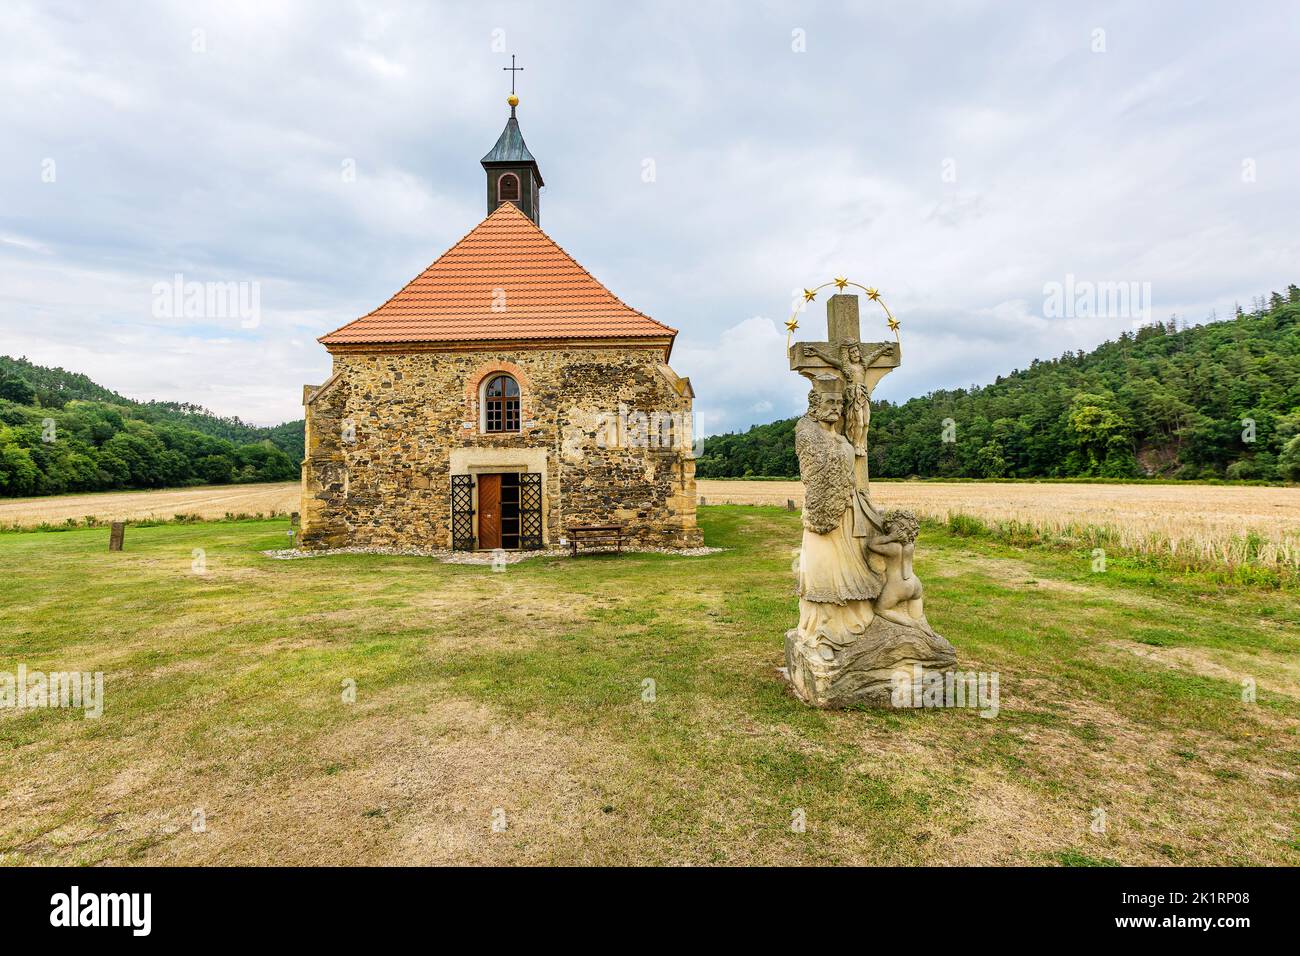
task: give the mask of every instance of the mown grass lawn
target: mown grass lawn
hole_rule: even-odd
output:
[[[771,863],[1300,864],[1300,598],[1289,592],[1220,588],[1193,578],[1154,578],[1117,560],[1095,575],[1087,557],[1024,551],[926,529],[919,551],[930,619],[957,647],[962,668],[1000,673],[1001,711],[817,712],[792,699],[778,678],[783,634],[797,616],[788,573],[800,518],[777,508],[701,508],[707,541],[728,551],[696,558],[644,554],[527,560],[501,573],[426,559],[352,555],[279,562],[260,553],[286,544],[283,520],[128,528],[126,552],[109,554],[106,529],[0,535],[0,669],[104,671],[106,706],[98,721],[66,710],[0,710],[0,860],[11,864],[60,863]],[[1245,677],[1257,682],[1256,702],[1242,701]],[[204,550],[207,574],[193,573],[194,549]]]

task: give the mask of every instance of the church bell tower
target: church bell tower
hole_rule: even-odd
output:
[[[524,69],[515,67],[512,54],[512,66],[506,69],[512,71],[512,91],[507,100],[510,106],[510,116],[494,147],[481,160],[487,179],[487,211],[490,215],[502,202],[512,202],[540,226],[540,189],[544,184],[537,163],[524,142],[516,114],[519,99],[514,90],[514,72]]]

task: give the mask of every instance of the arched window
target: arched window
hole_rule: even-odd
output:
[[[487,383],[483,394],[484,428],[487,433],[517,432],[520,430],[520,389],[514,378],[505,374],[499,374],[492,377]]]
[[[513,201],[518,202],[520,198],[520,182],[518,176],[512,173],[503,173],[498,180],[498,201]]]

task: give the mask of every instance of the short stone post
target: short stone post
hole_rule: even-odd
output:
[[[124,542],[125,521],[115,521],[111,523],[110,530],[109,551],[122,551]]]

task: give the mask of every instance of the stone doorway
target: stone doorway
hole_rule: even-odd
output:
[[[474,470],[467,474],[452,474],[451,479],[451,512],[452,548],[456,550],[539,549],[544,546],[543,526],[544,522],[543,474],[516,467],[511,470]]]
[[[515,550],[521,547],[522,524],[523,516],[521,508],[521,477],[518,472],[481,474],[477,475],[478,501],[478,527],[477,544],[479,549],[498,549]]]

